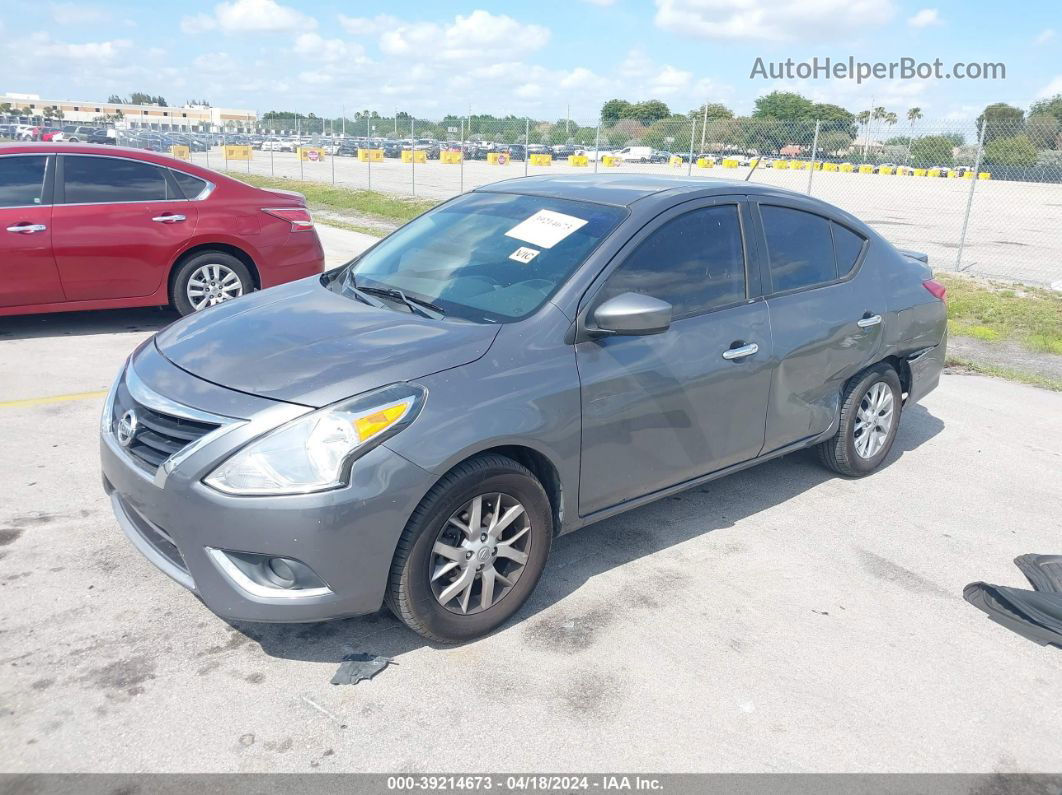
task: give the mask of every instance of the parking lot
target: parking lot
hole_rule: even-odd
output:
[[[963,271],[1062,288],[1062,187],[1058,184],[978,179],[961,264]],[[846,210],[868,223],[895,245],[927,252],[935,268],[954,269],[970,190],[970,180],[856,173],[814,172],[811,194]],[[392,158],[374,164],[347,157],[328,157],[322,162],[299,161],[294,153],[254,151],[252,161],[225,161],[220,147],[209,153],[193,153],[193,161],[220,170],[335,183],[342,186],[443,200],[483,184],[530,174],[592,173],[594,166],[574,167],[558,160],[549,166],[533,166],[516,160],[500,167],[478,159],[452,165],[435,160],[411,164]],[[631,163],[609,169],[599,165],[598,172],[674,174],[744,180],[750,168],[697,167]],[[750,180],[804,193],[808,189],[808,170],[757,168]]]
[[[492,636],[457,648],[435,648],[385,614],[314,625],[229,625],[152,567],[121,535],[100,484],[96,441],[103,393],[130,349],[176,316],[156,309],[3,318],[0,322],[0,434],[7,464],[0,475],[0,556],[2,564],[0,733],[9,771],[507,771],[544,770],[1023,772],[1062,770],[1057,703],[1062,703],[1058,649],[1042,648],[992,623],[962,599],[963,585],[978,580],[1022,586],[1013,558],[1021,553],[1059,553],[1062,394],[977,376],[949,374],[923,404],[907,409],[888,466],[869,478],[851,482],[829,474],[807,453],[791,455],[558,539],[541,584],[517,619]],[[343,655],[353,650],[388,655],[396,662],[369,682],[337,687],[328,683]],[[321,233],[333,265],[373,239],[328,228]],[[336,163],[349,177],[362,163]],[[479,173],[467,163],[468,188]]]

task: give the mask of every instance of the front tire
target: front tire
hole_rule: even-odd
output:
[[[553,534],[552,509],[542,485],[527,468],[506,457],[490,453],[465,461],[442,478],[426,495],[409,520],[396,549],[385,599],[387,606],[408,627],[429,640],[442,643],[458,643],[481,637],[498,628],[521,608],[536,585],[548,556]]]
[[[891,450],[899,425],[902,406],[902,392],[899,378],[894,368],[883,363],[874,366],[849,382],[842,396],[839,429],[837,435],[817,446],[820,460],[828,469],[847,477],[863,477],[878,469]]]
[[[235,256],[221,251],[203,251],[182,262],[175,273],[172,289],[172,304],[183,317],[222,302],[233,299],[250,292],[254,289],[254,283],[246,265]]]

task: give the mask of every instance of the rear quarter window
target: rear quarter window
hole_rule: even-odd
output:
[[[170,170],[176,180],[185,198],[191,200],[196,198],[205,190],[208,185],[207,181],[189,174],[175,170]]]
[[[837,223],[832,223],[833,240],[837,267],[837,274],[842,277],[848,275],[855,268],[866,241],[864,237]]]

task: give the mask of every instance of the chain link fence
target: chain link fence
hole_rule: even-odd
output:
[[[897,246],[928,252],[933,267],[1062,288],[1062,136],[1058,123],[1036,118],[1010,123],[972,120],[947,124],[827,121],[790,122],[752,119],[670,118],[650,123],[625,118],[581,126],[572,122],[540,123],[524,118],[472,118],[429,120],[402,117],[377,126],[372,118],[346,125],[346,130],[295,139],[289,133],[246,138],[250,160],[227,159],[224,145],[188,153],[194,162],[221,170],[329,183],[345,187],[441,200],[490,182],[527,175],[578,173],[645,173],[690,175],[768,184],[820,198],[856,215]]]

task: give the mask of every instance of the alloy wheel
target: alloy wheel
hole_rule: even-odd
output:
[[[503,599],[517,583],[526,566],[531,543],[531,525],[529,516],[523,505],[510,495],[498,493],[476,495],[451,515],[439,532],[433,547],[429,573],[431,588],[438,602],[449,611],[461,615],[471,615],[485,611]]]
[[[879,380],[870,386],[861,400],[857,411],[853,434],[855,450],[860,457],[867,459],[874,457],[883,447],[891,430],[894,419],[894,398],[892,390],[888,384]]]
[[[197,311],[242,295],[244,290],[243,284],[238,274],[225,265],[213,263],[200,266],[190,275],[186,289],[186,295],[193,308]]]

